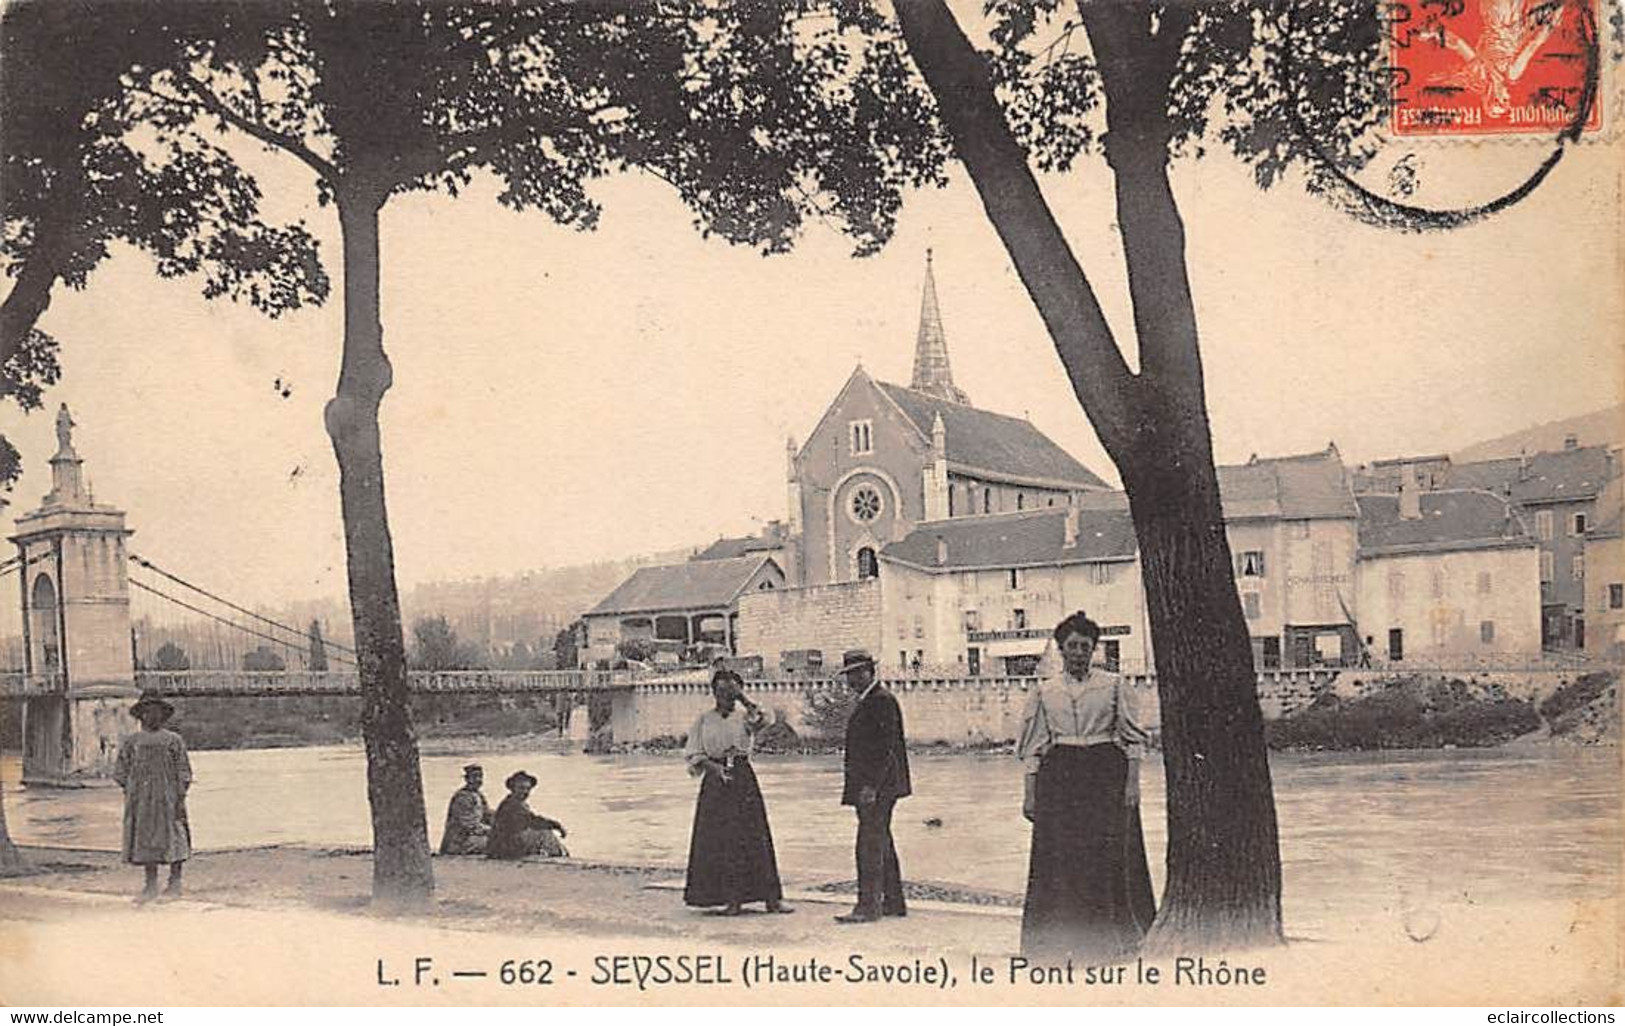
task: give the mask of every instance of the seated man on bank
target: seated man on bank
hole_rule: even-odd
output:
[[[475,855],[484,853],[493,820],[493,814],[481,790],[483,783],[483,768],[477,764],[470,764],[463,767],[465,783],[451,798],[448,808],[442,842],[439,849],[441,855]]]
[[[528,796],[537,784],[537,778],[522,770],[510,776],[505,783],[510,793],[499,804],[486,845],[486,857],[496,859],[520,859],[528,856],[565,857],[569,854],[560,840],[568,834],[560,822],[532,813],[528,806]]]

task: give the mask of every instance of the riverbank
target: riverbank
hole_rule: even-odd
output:
[[[188,864],[186,898],[137,908],[131,902],[140,872],[102,851],[32,848],[25,853],[45,872],[0,883],[0,913],[12,926],[0,940],[0,999],[11,1005],[245,1003],[488,1004],[750,1003],[981,1004],[1295,1003],[1608,1004],[1620,1001],[1619,923],[1614,900],[1484,903],[1454,898],[1371,907],[1308,937],[1293,929],[1300,895],[1287,894],[1287,929],[1296,942],[1282,949],[1224,955],[1230,978],[1240,966],[1263,971],[1263,983],[1176,982],[1173,958],[1150,961],[1163,970],[1159,982],[1083,983],[1083,966],[1071,984],[1011,983],[1009,959],[1019,945],[1019,915],[1014,909],[915,903],[908,918],[859,927],[840,927],[831,920],[846,898],[819,898],[808,879],[787,880],[796,914],[719,917],[682,907],[675,866],[436,859],[437,898],[430,910],[407,916],[383,916],[369,905],[371,858],[362,852],[282,846],[200,854]],[[727,983],[637,983],[637,958],[660,954],[712,958]],[[746,958],[771,954],[781,966],[818,959],[838,974],[826,984],[769,983],[746,990],[740,977]],[[848,982],[854,955],[864,967],[944,965],[956,985]],[[968,975],[972,956],[995,971],[993,983],[975,984]],[[417,958],[428,958],[435,982],[413,983]],[[544,960],[553,972],[545,990],[533,977]],[[532,983],[519,983],[519,961],[529,961]],[[612,970],[617,955],[625,959],[619,984]]]

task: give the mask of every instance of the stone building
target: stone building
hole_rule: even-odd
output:
[[[1625,659],[1625,534],[1622,530],[1622,522],[1625,518],[1625,495],[1622,490],[1625,479],[1616,475],[1598,497],[1595,521],[1587,526],[1584,555],[1586,572],[1584,614],[1587,636],[1587,651],[1615,660]]]
[[[1134,529],[1126,509],[1085,510],[1073,506],[925,522],[881,552],[882,607],[876,656],[888,670],[974,676],[1031,674],[1057,623],[1074,610],[1085,609],[1103,628],[1099,658],[1109,667],[1143,674],[1152,661]]]
[[[1446,456],[1406,457],[1376,462],[1356,473],[1356,490],[1364,494],[1397,492],[1400,480],[1414,480],[1420,490],[1467,489],[1487,491],[1509,501],[1528,525],[1539,546],[1542,648],[1553,650],[1587,650],[1586,593],[1587,530],[1598,519],[1597,498],[1606,485],[1620,474],[1618,454],[1604,446],[1581,446],[1572,434],[1562,449],[1493,460],[1454,463]]]
[[[1107,487],[1101,479],[1026,420],[976,408],[953,382],[932,269],[928,258],[913,374],[909,387],[876,381],[859,365],[801,446],[788,442],[788,496],[792,534],[797,538],[797,585],[813,586],[861,580],[879,573],[879,553],[886,545],[904,539],[916,524],[931,520],[1065,506],[1079,494]]]
[[[1392,664],[1436,663],[1456,666],[1517,656],[1538,657],[1541,637],[1540,548],[1509,501],[1485,491],[1459,489],[1423,491],[1405,484],[1397,495],[1360,495],[1358,622],[1373,646],[1372,658]]]
[[[783,571],[771,557],[760,553],[640,568],[584,615],[585,638],[581,655],[583,666],[615,658],[618,644],[631,639],[652,640],[661,648],[679,652],[696,645],[715,645],[735,651],[740,598],[749,592],[782,588],[786,581]]]

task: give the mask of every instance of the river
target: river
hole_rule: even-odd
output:
[[[1619,750],[1513,746],[1499,749],[1273,755],[1289,934],[1316,936],[1346,913],[1444,904],[1599,897],[1617,893],[1622,830]],[[510,771],[525,768],[542,779],[531,807],[567,824],[571,854],[590,859],[680,864],[685,857],[696,786],[677,757],[655,755],[586,756],[561,745],[526,750],[473,742],[458,750],[441,741],[423,763],[433,840],[439,839],[445,802],[460,783],[460,767],[470,760],[484,763],[493,806]],[[188,801],[196,843],[201,851],[278,843],[364,847],[370,842],[362,749],[356,746],[193,752],[196,781]],[[1020,814],[1020,767],[1010,756],[923,752],[912,757],[916,795],[899,805],[895,834],[906,877],[1020,893],[1024,885],[1029,831]],[[756,760],[783,872],[792,883],[850,878],[855,818],[838,804],[840,763],[834,756],[764,756]],[[22,843],[117,850],[121,797],[114,787],[71,790],[17,789],[18,758],[0,760],[11,832]],[[1155,885],[1160,895],[1165,834],[1161,763],[1150,760],[1143,775],[1143,816]]]

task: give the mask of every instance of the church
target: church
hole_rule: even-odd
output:
[[[953,380],[934,276],[928,251],[912,378],[908,387],[875,380],[860,366],[856,368],[801,447],[788,441],[789,575],[798,587],[850,582],[877,576],[881,549],[904,538],[922,521],[1073,505],[1082,493],[1107,490],[1107,484],[1026,420],[977,408]]]
[[[642,568],[585,615],[587,660],[612,659],[618,642],[645,637],[672,651],[700,644],[724,646],[740,654],[777,656],[787,636],[761,622],[741,624],[740,608],[744,599],[770,593],[782,616],[800,626],[789,634],[820,638],[824,650],[850,636],[854,647],[873,647],[869,634],[879,618],[877,582],[885,546],[902,541],[924,522],[1076,505],[1084,494],[1109,490],[1100,478],[1025,419],[976,408],[953,379],[931,258],[928,250],[912,376],[908,386],[874,380],[859,364],[801,445],[787,439],[787,517],[758,538],[722,538],[684,564]],[[830,626],[827,605],[869,626],[855,634]],[[741,646],[741,630],[769,647]]]

